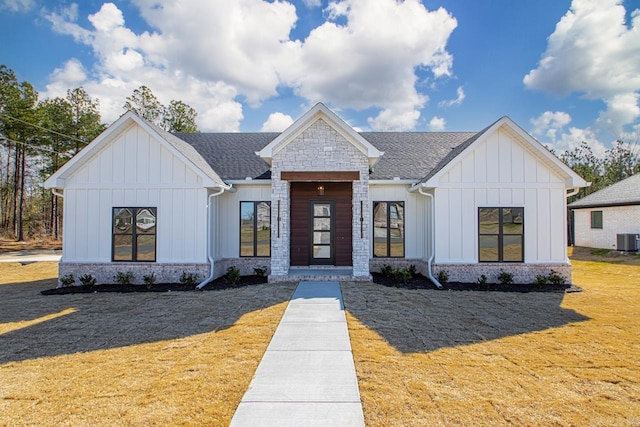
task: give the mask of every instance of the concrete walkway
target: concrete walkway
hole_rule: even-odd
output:
[[[231,423],[231,427],[258,426],[262,427],[277,426],[338,426],[343,427],[364,426],[364,421],[339,282],[302,281],[297,287],[249,387],[237,409]]]

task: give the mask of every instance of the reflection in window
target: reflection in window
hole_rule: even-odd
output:
[[[271,219],[270,202],[240,202],[240,256],[247,257],[270,257],[271,224]]]
[[[603,211],[599,210],[601,211],[591,211],[591,228],[594,229],[602,229],[603,227]]]
[[[524,262],[524,209],[520,207],[516,208],[479,208],[478,212],[479,246],[479,262]]]
[[[404,220],[404,202],[374,202],[373,216],[374,228],[374,257],[404,257],[404,243],[405,239]]]
[[[156,226],[157,208],[125,208],[119,207],[113,208],[112,251],[112,261],[136,261],[155,262],[156,258]],[[135,217],[135,227],[132,225]]]

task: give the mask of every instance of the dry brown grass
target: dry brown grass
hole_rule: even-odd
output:
[[[18,268],[42,272],[32,275],[30,284],[0,284],[0,425],[107,425],[111,426],[148,425],[198,425],[227,426],[246,389],[286,306],[295,285],[262,285],[222,291],[139,294],[80,294],[60,296],[41,296],[38,291],[54,286],[49,266],[38,263]],[[16,265],[0,265],[0,276],[5,283],[7,277],[25,277],[14,271]]]
[[[343,285],[349,328],[365,417],[367,426],[506,425],[539,426],[640,426],[640,265],[634,255],[621,258],[613,255],[608,262],[587,261],[574,256],[574,281],[585,292],[568,294],[542,293],[519,294],[390,289],[370,284]]]
[[[25,241],[20,241],[16,242],[15,240],[4,238],[0,238],[0,253],[6,252],[30,250],[59,250],[62,248],[62,244],[61,240],[55,240],[48,238],[43,238]]]

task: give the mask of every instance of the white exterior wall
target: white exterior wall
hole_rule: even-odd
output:
[[[373,203],[379,201],[400,201],[404,202],[405,214],[405,258],[410,259],[423,259],[428,257],[429,245],[429,227],[428,218],[426,215],[426,207],[428,202],[428,198],[417,193],[408,193],[409,185],[397,184],[376,184],[375,181],[370,181],[369,194],[370,201],[369,208],[369,215],[373,214]],[[373,258],[373,239],[370,239],[369,252],[371,258]]]
[[[156,263],[207,263],[206,248],[206,214],[207,192],[198,176],[179,159],[141,127],[133,124],[65,181],[64,200],[64,228],[63,263],[102,263],[111,262],[112,244],[112,207],[157,207],[157,242]]]
[[[503,127],[497,130],[440,177],[439,186],[435,191],[436,239],[436,264],[478,263],[478,207],[524,207],[524,263],[567,263],[566,248],[566,193],[564,180],[553,172],[541,158],[535,156],[517,140],[517,136]]]
[[[216,259],[240,258],[239,245],[239,234],[240,202],[245,201],[262,201],[271,202],[271,182],[267,181],[266,183],[234,184],[235,192],[227,192],[216,199],[219,204],[219,214],[217,224],[218,245],[215,255]],[[274,209],[272,203],[272,225],[273,223]]]
[[[633,206],[599,207],[594,208],[576,209],[574,219],[575,245],[594,248],[612,249],[617,250],[617,234],[640,234],[640,205]],[[603,229],[591,229],[591,211],[603,211]]]

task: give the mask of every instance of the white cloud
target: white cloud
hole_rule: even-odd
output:
[[[438,104],[439,107],[443,107],[446,108],[454,106],[461,105],[465,98],[466,98],[466,94],[461,86],[457,88],[457,97],[456,99],[441,101]]]
[[[622,135],[624,126],[630,123],[634,123],[640,116],[640,108],[638,105],[638,100],[640,97],[637,93],[629,93],[615,96],[609,99],[604,99],[608,109],[600,113],[597,123],[599,126],[612,132],[616,135]]]
[[[263,132],[282,132],[294,122],[293,118],[291,116],[284,114],[280,112],[276,112],[269,115],[268,119],[263,124],[261,130]]]
[[[35,0],[2,0],[0,3],[0,9],[6,9],[13,12],[26,12],[32,9],[35,5]]]
[[[570,123],[572,119],[570,115],[564,112],[557,111],[557,112],[546,111],[539,116],[530,120],[534,127],[532,130],[532,134],[538,136],[544,136],[548,138],[555,143],[557,134],[562,128]]]
[[[571,8],[557,24],[554,32],[548,39],[548,46],[537,68],[530,71],[523,81],[528,88],[544,90],[553,93],[563,95],[573,92],[583,93],[590,98],[605,98],[617,94],[633,92],[640,89],[640,63],[637,59],[640,55],[640,13],[637,9],[632,15],[631,29],[625,25],[625,9],[621,0],[573,0]]]
[[[369,119],[369,124],[375,129],[401,128],[412,129],[420,116],[420,110],[429,99],[426,95],[417,93],[415,67],[429,68],[436,77],[450,75],[451,56],[445,51],[447,40],[458,22],[445,10],[428,11],[418,0],[399,2],[392,0],[343,0],[330,2],[326,10],[330,20],[311,31],[301,50],[301,69],[286,77],[296,89],[297,94],[311,101],[322,100],[332,105],[359,110],[375,106],[381,108],[379,116]],[[342,25],[332,21],[339,19],[346,22]]]
[[[558,155],[566,151],[572,150],[580,145],[584,141],[590,146],[594,154],[599,157],[604,157],[607,149],[605,145],[601,142],[600,142],[595,134],[590,128],[584,129],[574,127],[570,127],[568,132],[561,134],[559,138],[553,144],[547,144],[548,148],[553,148]]]
[[[444,131],[445,129],[446,123],[445,119],[440,117],[435,116],[430,120],[429,124],[429,128],[430,130],[435,132],[440,131]]]
[[[636,9],[631,14],[630,27],[626,25],[625,17],[626,11],[622,0],[573,0],[571,8],[557,24],[555,30],[548,38],[548,46],[536,69],[531,70],[524,78],[524,84],[531,89],[542,90],[556,95],[581,94],[590,99],[603,99],[607,105],[607,111],[601,113],[598,125],[607,127],[617,133],[638,118],[638,108],[637,101],[640,88],[640,11]]]
[[[213,2],[206,0],[185,0],[159,3],[155,0],[131,0],[152,30],[136,34],[127,26],[122,11],[112,3],[106,3],[94,14],[88,16],[90,28],[78,24],[77,5],[45,15],[55,31],[73,36],[76,41],[92,48],[97,61],[86,74],[92,76],[84,85],[91,95],[100,97],[103,119],[109,121],[120,115],[126,96],[142,84],[149,86],[162,103],[179,98],[199,111],[198,124],[202,130],[219,130],[224,116],[229,120],[222,128],[238,130],[243,107],[237,96],[253,107],[278,94],[278,88],[288,87],[310,104],[322,101],[337,109],[376,109],[380,114],[367,120],[373,129],[413,129],[420,117],[420,111],[428,101],[428,96],[416,89],[416,68],[429,69],[435,78],[450,75],[453,58],[446,50],[447,41],[457,22],[445,9],[428,11],[419,0],[375,0],[332,0],[325,11],[328,21],[312,30],[306,40],[290,40],[290,34],[297,22],[296,7],[287,1],[239,0],[231,2]],[[52,88],[61,83],[54,72],[50,84]],[[317,7],[318,0],[306,0],[307,6]]]

